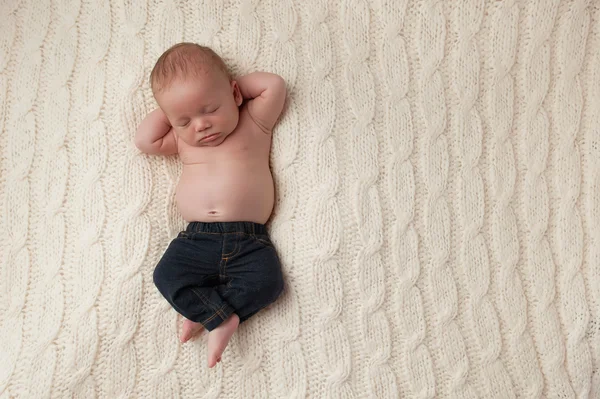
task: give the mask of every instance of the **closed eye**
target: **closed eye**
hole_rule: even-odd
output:
[[[189,125],[190,121],[189,120],[185,123],[179,123],[178,126],[181,127],[185,127]]]

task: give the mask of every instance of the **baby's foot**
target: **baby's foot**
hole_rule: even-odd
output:
[[[232,314],[229,318],[216,328],[209,333],[208,340],[208,364],[209,368],[213,367],[221,360],[221,356],[227,345],[231,337],[239,325],[239,318],[236,314]]]
[[[182,331],[180,339],[182,343],[186,342],[195,335],[199,332],[204,329],[203,325],[199,323],[197,323],[187,319],[185,319],[183,324]]]

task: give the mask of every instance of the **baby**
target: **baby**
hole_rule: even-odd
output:
[[[155,269],[153,279],[157,288],[175,310],[185,317],[180,339],[184,343],[204,328],[208,331],[208,366],[212,368],[219,361],[232,335],[240,323],[275,301],[284,289],[280,261],[265,227],[274,205],[274,183],[269,167],[271,132],[282,111],[286,94],[285,83],[280,76],[258,71],[233,80],[221,58],[209,48],[190,43],[180,43],[167,50],[157,61],[150,78],[152,90],[159,107],[144,118],[135,136],[135,145],[143,152],[156,155],[178,154],[184,168],[176,189],[176,200],[180,213],[189,224],[170,244]]]

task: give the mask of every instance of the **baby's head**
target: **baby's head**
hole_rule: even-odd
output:
[[[167,117],[177,135],[188,144],[194,146],[215,146],[221,144],[237,125],[239,120],[239,107],[242,102],[242,96],[235,80],[231,79],[228,69],[220,57],[212,49],[192,43],[180,43],[173,46],[161,55],[151,72],[150,81],[155,99]]]

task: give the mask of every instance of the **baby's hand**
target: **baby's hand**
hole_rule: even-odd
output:
[[[177,153],[177,145],[175,135],[171,125],[163,111],[159,107],[146,116],[139,126],[134,141],[137,148],[146,153],[154,155],[171,155]]]
[[[264,72],[255,72],[239,78],[237,81],[240,91],[244,99],[251,99],[248,103],[248,112],[256,124],[266,133],[270,133],[282,111],[286,95],[286,87],[283,78],[275,74]]]

